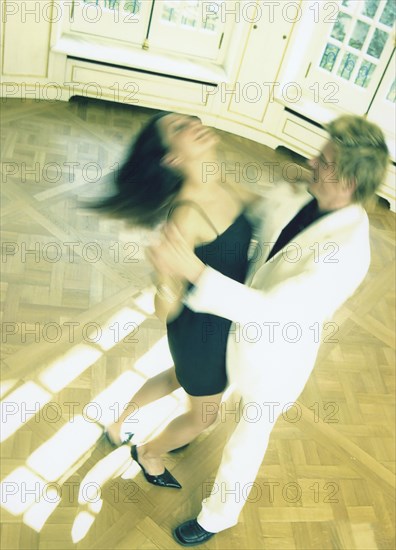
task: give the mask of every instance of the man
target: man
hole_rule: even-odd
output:
[[[262,228],[257,250],[244,286],[204,265],[189,248],[175,227],[166,227],[162,246],[149,250],[149,257],[156,268],[171,275],[184,277],[194,285],[183,301],[194,311],[208,312],[232,320],[227,349],[227,370],[230,384],[234,385],[240,397],[240,411],[248,404],[277,403],[277,407],[264,406],[257,420],[249,421],[248,415],[242,415],[225,447],[211,495],[204,501],[198,518],[183,523],[173,532],[177,542],[186,546],[201,544],[218,532],[235,525],[263,460],[271,431],[280,413],[292,405],[304,388],[314,365],[321,339],[321,326],[358,287],[368,271],[370,259],[368,218],[362,204],[373,195],[383,180],[388,162],[388,151],[381,129],[359,116],[342,116],[327,126],[330,138],[317,159],[309,161],[314,174],[307,187],[297,190],[284,183],[276,186],[262,202]]]

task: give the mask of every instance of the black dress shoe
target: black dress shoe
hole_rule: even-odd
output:
[[[135,445],[132,445],[131,450],[131,456],[137,463],[140,467],[147,481],[152,484],[157,486],[164,487],[180,489],[182,488],[181,484],[178,482],[166,468],[162,474],[158,475],[152,475],[145,471],[144,467],[139,463],[138,458],[137,449]]]
[[[173,533],[175,539],[180,545],[185,546],[193,546],[198,545],[204,543],[215,535],[215,533],[207,532],[204,528],[200,526],[196,519],[192,519],[183,523],[176,528]]]

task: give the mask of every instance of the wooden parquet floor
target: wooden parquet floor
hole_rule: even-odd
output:
[[[1,545],[3,549],[164,549],[179,548],[170,535],[173,527],[198,513],[201,500],[215,475],[228,425],[219,421],[184,450],[167,456],[167,465],[184,486],[182,491],[162,490],[149,485],[129,459],[128,446],[113,450],[102,436],[103,426],[113,418],[119,402],[125,402],[144,380],[171,364],[163,327],[153,314],[150,269],[143,257],[147,234],[76,207],[80,199],[102,195],[108,184],[106,176],[120,160],[129,141],[152,112],[147,109],[82,99],[68,103],[10,100],[2,104],[2,269],[1,292],[2,330],[2,451]],[[211,549],[394,549],[394,436],[395,216],[379,203],[371,211],[372,264],[366,281],[336,315],[337,333],[322,345],[315,370],[294,410],[297,416],[281,417],[274,428],[268,451],[238,527],[224,531],[201,547]],[[290,159],[250,141],[221,132],[220,154],[224,164],[276,161],[282,166]],[[130,428],[139,438],[156,431],[183,406],[183,394],[176,392],[155,406],[138,411]]]

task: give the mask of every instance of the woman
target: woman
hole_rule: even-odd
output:
[[[233,188],[217,178],[203,178],[205,163],[217,163],[216,146],[217,138],[212,130],[203,126],[199,118],[171,113],[162,113],[152,119],[139,135],[126,161],[121,168],[116,179],[117,195],[103,201],[99,207],[136,225],[152,228],[171,219],[202,261],[240,282],[244,281],[247,269],[247,255],[252,229],[245,213],[246,208],[256,200],[256,195],[237,187]],[[226,385],[225,354],[230,321],[211,315],[194,313],[182,304],[181,299],[187,289],[185,281],[172,279],[159,274],[155,302],[157,315],[166,322],[170,349],[175,366],[148,380],[129,402],[141,407],[170,393],[182,386],[188,395],[189,410],[173,420],[160,435],[138,447],[132,446],[131,454],[141,467],[147,480],[155,485],[182,488],[164,467],[161,455],[189,443],[215,420],[215,414],[205,419],[202,414],[204,403],[207,410],[217,410]],[[127,407],[117,421],[107,428],[107,437],[115,444],[121,444],[120,432],[122,423],[134,410],[132,405]]]

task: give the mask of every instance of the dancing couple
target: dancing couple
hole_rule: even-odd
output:
[[[147,249],[147,255],[157,272],[156,314],[166,322],[169,346],[174,362],[173,367],[148,380],[131,399],[119,419],[107,429],[107,436],[115,444],[122,444],[121,426],[137,405],[141,407],[182,387],[186,393],[188,405],[186,412],[172,420],[159,435],[131,449],[131,455],[141,468],[147,481],[161,487],[181,488],[180,484],[164,466],[161,455],[186,445],[216,420],[216,414],[203,416],[203,407],[218,410],[226,384],[231,384],[238,397],[241,410],[248,403],[278,402],[274,417],[263,413],[256,423],[241,414],[225,446],[211,495],[204,500],[198,517],[184,522],[175,529],[174,536],[179,545],[190,546],[204,543],[218,532],[236,525],[264,457],[271,431],[279,414],[292,405],[302,391],[314,366],[320,343],[321,326],[355,291],[366,275],[370,264],[369,225],[364,204],[372,198],[385,177],[389,156],[382,130],[362,117],[344,115],[326,125],[329,139],[316,158],[309,161],[311,176],[306,183],[296,187],[281,181],[260,196],[242,186],[225,182],[218,178],[203,179],[203,168],[207,162],[217,162],[216,134],[196,117],[163,112],[151,120],[140,133],[116,178],[116,194],[98,204],[101,209],[141,227],[154,228],[163,223],[161,243]],[[278,328],[271,338],[241,339],[235,337],[236,326],[247,327],[251,323]],[[253,231],[262,248],[258,256],[248,264]],[[299,328],[299,338],[285,338],[281,328],[291,323]],[[299,248],[298,261],[291,261],[285,251],[290,242]],[[208,327],[212,327],[217,338],[202,338]],[[315,322],[319,329],[319,338],[310,329]],[[239,496],[235,494],[235,487],[245,488]]]

